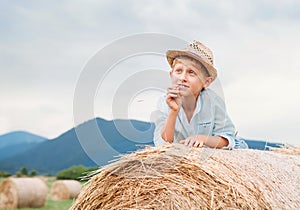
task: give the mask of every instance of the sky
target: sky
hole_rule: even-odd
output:
[[[162,34],[177,37],[188,42],[197,39],[214,51],[215,65],[218,71],[218,78],[223,90],[228,113],[239,131],[239,135],[245,138],[281,142],[299,145],[298,131],[300,126],[300,96],[297,92],[300,88],[300,2],[296,0],[248,0],[242,1],[230,0],[226,1],[206,0],[193,1],[167,0],[156,1],[134,0],[130,1],[65,0],[61,1],[2,1],[0,11],[0,101],[0,134],[18,130],[23,130],[49,138],[54,138],[74,126],[74,95],[84,69],[98,52],[121,39],[138,34],[151,33]],[[119,87],[136,73],[146,69],[158,69],[167,73],[169,69],[164,55],[145,55],[127,57],[112,67],[104,82],[99,85],[94,97],[94,117],[101,117],[107,119],[120,118],[112,113],[112,104],[123,101],[112,102]],[[159,96],[164,91],[151,89],[134,93],[127,107],[128,113],[126,117],[149,121],[151,112]]]

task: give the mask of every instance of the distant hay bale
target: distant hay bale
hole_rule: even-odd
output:
[[[248,150],[218,150],[206,148],[199,149],[195,148],[188,148],[182,145],[173,144],[159,147],[152,147],[124,156],[119,160],[100,169],[98,174],[94,175],[88,184],[81,192],[77,199],[70,209],[74,210],[105,209],[179,209],[183,210],[200,209],[300,209],[300,157],[280,154],[270,151]]]
[[[77,198],[78,194],[79,194],[81,189],[81,185],[79,181],[73,180],[59,180],[54,182],[51,188],[51,199],[54,200],[65,200],[70,199]]]
[[[23,208],[25,207],[36,208],[45,206],[46,201],[47,197],[48,189],[46,185],[43,181],[38,178],[11,178],[13,177],[5,179],[0,186],[0,208],[10,209],[15,208]]]

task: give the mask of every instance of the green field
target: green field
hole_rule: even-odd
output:
[[[41,210],[68,210],[71,206],[73,202],[73,200],[55,201],[51,200],[50,197],[50,190],[52,185],[56,178],[52,177],[50,178],[49,178],[47,182],[48,190],[48,196],[45,207],[41,208],[22,208],[22,210]],[[0,178],[0,184],[4,179],[5,178]]]

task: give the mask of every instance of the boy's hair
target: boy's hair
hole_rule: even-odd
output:
[[[206,67],[199,61],[189,56],[185,55],[179,55],[175,57],[173,61],[172,68],[174,67],[175,60],[178,59],[183,58],[188,59],[197,63],[201,68],[201,69],[205,75],[207,77],[211,76],[210,75]]]

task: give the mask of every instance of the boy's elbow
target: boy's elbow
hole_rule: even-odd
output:
[[[174,136],[168,135],[167,135],[165,131],[162,131],[161,134],[161,140],[162,138],[165,142],[169,143],[173,143],[174,139]]]
[[[219,140],[217,146],[216,147],[217,149],[221,149],[225,147],[228,147],[229,145],[229,140],[228,139],[221,136],[218,136]]]
[[[161,136],[156,136],[158,137],[154,138],[154,144],[155,146],[159,146],[168,144],[168,142],[164,140]]]
[[[219,146],[218,148],[223,149],[233,149],[235,146],[235,141],[233,136],[229,135],[223,135],[225,136],[221,135],[223,136],[218,136],[220,139],[218,147]]]

